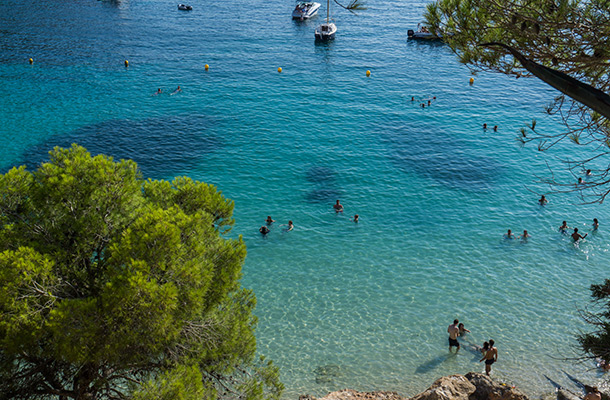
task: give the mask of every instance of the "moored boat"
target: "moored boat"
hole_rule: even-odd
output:
[[[325,21],[316,28],[314,33],[316,41],[326,41],[334,39],[337,28],[335,24],[330,17],[330,0],[327,0],[327,15]]]
[[[329,21],[321,24],[316,28],[315,32],[315,36],[316,40],[325,41],[334,39],[337,28],[335,24],[331,21]]]
[[[302,20],[310,18],[316,15],[321,5],[320,3],[308,1],[299,1],[296,5],[292,13],[292,19],[298,19]]]
[[[192,10],[192,6],[183,4],[178,4],[178,9],[181,10],[188,11]]]
[[[426,26],[421,26],[421,24],[418,24],[417,30],[408,29],[407,34],[409,39],[413,39],[434,40],[442,40],[442,34],[438,33],[430,32]]]

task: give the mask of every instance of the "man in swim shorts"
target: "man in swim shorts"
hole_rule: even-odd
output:
[[[498,348],[494,347],[494,340],[489,340],[489,348],[485,353],[483,357],[479,362],[485,360],[485,370],[487,375],[489,376],[490,374],[491,369],[491,365],[497,361],[498,355],[497,349]]]
[[[453,346],[457,347],[456,352],[460,350],[460,344],[457,339],[459,335],[459,330],[458,326],[459,320],[455,319],[453,323],[454,324],[449,325],[447,331],[449,334],[449,350],[450,352]]]

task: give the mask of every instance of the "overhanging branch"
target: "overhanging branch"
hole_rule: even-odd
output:
[[[486,47],[499,46],[509,51],[522,65],[528,71],[543,81],[566,95],[590,108],[610,120],[610,96],[602,91],[596,88],[578,80],[562,72],[554,70],[528,59],[522,54],[511,46],[496,42],[481,43],[480,46]]]

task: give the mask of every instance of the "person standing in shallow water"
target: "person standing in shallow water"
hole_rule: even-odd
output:
[[[491,371],[491,365],[497,361],[498,356],[498,352],[496,347],[494,347],[495,342],[493,340],[489,340],[489,347],[482,359],[478,361],[481,362],[485,360],[485,370],[487,375],[489,376]]]
[[[456,352],[460,350],[460,344],[457,338],[459,335],[459,327],[458,329],[459,320],[455,319],[453,323],[454,324],[449,325],[447,331],[449,334],[449,349],[450,353],[453,346],[457,347]]]
[[[585,239],[588,234],[586,234],[583,236],[578,233],[578,228],[574,228],[574,231],[571,235],[575,243],[581,239]]]
[[[339,200],[336,200],[336,204],[333,206],[334,210],[338,213],[339,212],[343,212],[343,205],[341,205]]]

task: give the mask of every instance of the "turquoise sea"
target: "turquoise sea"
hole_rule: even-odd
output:
[[[551,203],[541,208],[536,200],[549,189],[537,181],[543,176],[576,181],[565,169],[564,160],[586,156],[588,150],[561,143],[548,153],[538,153],[535,143],[521,148],[514,138],[534,118],[540,130],[560,133],[562,124],[542,110],[557,93],[537,81],[483,73],[469,86],[470,73],[443,44],[408,42],[406,33],[421,21],[427,0],[367,0],[368,9],[356,15],[330,5],[339,30],[333,43],[314,44],[313,30],[327,9],[324,3],[316,20],[291,21],[292,0],[192,1],[193,12],[177,11],[177,3],[165,0],[94,1],[1,0],[0,7],[0,167],[3,171],[26,162],[33,169],[53,146],[79,143],[93,152],[137,160],[145,177],[170,179],[181,174],[215,184],[235,203],[236,225],[231,235],[243,235],[249,249],[242,284],[258,294],[258,349],[280,366],[288,400],[306,393],[318,396],[342,388],[397,391],[411,397],[443,375],[484,370],[470,344],[494,338],[500,354],[492,375],[535,396],[553,390],[545,375],[571,388],[566,372],[588,383],[600,383],[605,379],[592,362],[576,363],[566,359],[577,355],[575,335],[587,328],[578,312],[589,305],[589,286],[608,277],[610,213],[605,205],[581,205],[576,193],[546,194]],[[471,330],[459,355],[448,354],[446,328],[457,317]],[[602,226],[578,246],[556,231],[562,220],[589,233],[594,216]],[[527,242],[502,240],[507,229],[533,235]],[[265,239],[257,231],[269,214],[277,221]],[[346,211],[337,215],[331,207],[339,198]],[[295,230],[283,234],[281,225],[294,220]],[[430,107],[420,108],[420,102],[434,97]],[[358,225],[350,220],[355,213],[361,215]],[[483,123],[500,129],[483,131]],[[169,95],[180,84],[183,92]]]

